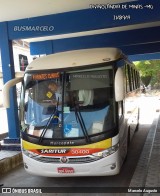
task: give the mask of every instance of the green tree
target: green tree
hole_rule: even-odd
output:
[[[144,61],[138,61],[134,62],[134,63],[138,70],[139,70],[142,81],[146,86],[150,83],[153,86],[160,86],[160,60],[148,60]]]

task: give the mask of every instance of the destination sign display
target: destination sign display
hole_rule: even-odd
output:
[[[55,73],[48,73],[40,74],[36,74],[32,75],[32,79],[35,80],[44,80],[48,79],[59,78],[60,76],[59,72]]]

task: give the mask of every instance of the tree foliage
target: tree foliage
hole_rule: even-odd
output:
[[[141,76],[141,80],[144,85],[147,86],[150,84],[152,77],[153,76]]]
[[[150,82],[152,86],[160,86],[160,60],[147,60],[145,61],[137,61],[133,63],[136,65],[136,66],[140,73],[140,75],[145,85],[144,79],[145,81],[147,80],[148,82],[148,78],[151,78]],[[146,87],[148,85],[147,83]]]

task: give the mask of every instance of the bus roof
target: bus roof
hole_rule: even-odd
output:
[[[41,57],[33,61],[27,66],[26,71],[44,70],[55,69],[68,68],[81,66],[94,64],[108,62],[113,61],[119,59],[122,55],[122,53],[120,49],[114,48],[96,48],[92,49],[88,49],[76,50],[64,52],[48,55],[44,57]]]

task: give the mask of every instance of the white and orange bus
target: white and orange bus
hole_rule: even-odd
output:
[[[139,74],[132,63],[128,61],[126,57],[119,49],[113,48],[96,48],[92,49],[76,50],[49,55],[35,60],[30,64],[27,67],[23,77],[13,79],[5,84],[3,92],[4,98],[4,105],[9,108],[9,89],[17,83],[22,81],[22,86],[20,106],[21,136],[21,141],[24,166],[27,172],[37,175],[54,177],[73,176],[96,176],[113,175],[118,174],[127,154],[128,145],[138,125],[139,112],[138,103],[138,98],[140,83]]]

